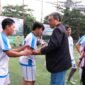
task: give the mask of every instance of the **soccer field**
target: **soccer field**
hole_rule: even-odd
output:
[[[36,56],[37,70],[37,74],[36,85],[49,85],[50,79],[50,73],[48,73],[45,67],[45,56]],[[11,85],[21,85],[22,75],[19,64],[18,59],[17,59],[11,58],[13,59],[10,59],[9,67],[10,71]],[[76,81],[76,85],[80,85],[80,81],[79,72],[77,69],[77,71],[73,77],[72,80],[75,81]],[[75,53],[75,58],[77,61],[78,57],[78,53],[75,51],[74,55]],[[67,71],[67,75],[66,78],[68,76],[68,72]]]

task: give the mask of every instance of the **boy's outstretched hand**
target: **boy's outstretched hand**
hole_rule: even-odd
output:
[[[24,49],[24,51],[21,51],[21,52],[23,56],[27,56],[32,55],[32,50],[28,49]]]
[[[30,46],[26,45],[24,45],[23,47],[22,45],[22,50],[29,49],[30,49]]]

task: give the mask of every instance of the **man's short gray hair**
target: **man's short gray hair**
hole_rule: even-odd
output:
[[[55,12],[53,13],[52,13],[48,16],[53,16],[54,19],[61,21],[61,15],[59,13]]]

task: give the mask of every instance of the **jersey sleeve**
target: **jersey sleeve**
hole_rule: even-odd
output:
[[[33,49],[35,49],[35,38],[32,36],[27,36],[25,40],[24,41],[24,45],[28,45],[29,46]]]
[[[77,43],[80,45],[85,46],[85,36],[82,36],[78,41]]]
[[[8,41],[7,37],[3,36],[5,35],[3,33],[1,36],[1,46],[0,46],[3,51],[7,51],[11,49],[11,47],[9,43],[9,39]]]

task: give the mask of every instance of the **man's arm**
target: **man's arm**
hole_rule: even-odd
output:
[[[56,48],[56,50],[61,46],[63,37],[63,33],[58,29],[55,29],[53,32],[53,33],[50,40],[48,44],[49,45],[43,48],[41,48],[41,52],[42,54],[46,54],[51,52],[55,50]]]
[[[63,37],[63,33],[58,29],[55,29],[53,32],[53,33],[48,44],[49,45],[45,47],[40,49],[41,50],[36,50],[32,52],[35,54],[47,54],[55,50],[56,49],[57,49],[61,46]]]

